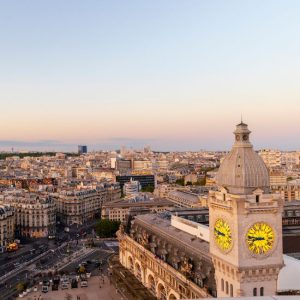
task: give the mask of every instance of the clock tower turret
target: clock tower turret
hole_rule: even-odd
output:
[[[275,295],[277,290],[277,280],[278,274],[283,265],[282,246],[282,215],[283,203],[280,195],[269,193],[269,178],[268,171],[263,161],[253,149],[249,139],[250,132],[247,125],[242,122],[236,126],[235,135],[235,142],[231,151],[225,158],[219,169],[217,177],[218,191],[211,191],[209,195],[210,251],[214,263],[218,297],[257,296]]]

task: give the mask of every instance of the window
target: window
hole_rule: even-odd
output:
[[[226,282],[226,294],[230,293],[229,292],[229,286],[227,280]]]
[[[224,192],[223,197],[223,201],[227,200],[226,199],[226,194]]]
[[[230,297],[233,297],[233,286],[234,285],[230,284]]]
[[[221,279],[221,290],[224,291],[224,279]]]
[[[253,296],[257,296],[257,288],[254,288],[253,291]]]
[[[260,290],[260,296],[264,296],[264,287],[261,287]]]
[[[259,195],[256,195],[256,203],[259,203]]]

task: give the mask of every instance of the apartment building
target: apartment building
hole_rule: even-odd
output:
[[[269,169],[281,167],[282,163],[282,155],[281,151],[277,150],[265,149],[263,149],[259,151],[259,154]]]
[[[4,250],[8,243],[14,240],[15,222],[13,207],[5,205],[0,205],[0,251]]]
[[[171,209],[175,206],[172,202],[165,199],[146,199],[148,200],[141,201],[123,200],[104,204],[102,207],[101,217],[104,219],[114,220],[123,222],[129,214],[133,211],[139,210],[140,212],[143,211],[149,213],[160,213]]]
[[[56,229],[56,206],[53,198],[47,195],[32,193],[22,190],[14,190],[3,192],[0,198],[0,203],[7,206],[8,205],[14,208],[15,226],[15,232],[17,237],[38,238],[46,237],[55,235]]]
[[[77,186],[76,188],[72,187],[61,187],[56,195],[56,202],[58,218],[64,225],[80,224],[80,225],[88,222],[98,217],[100,217],[102,204],[106,202],[115,200],[120,199],[120,189],[118,184],[114,185],[108,185],[95,186]]]

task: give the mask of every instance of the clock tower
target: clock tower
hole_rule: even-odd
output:
[[[282,242],[282,218],[283,202],[279,194],[270,194],[269,185],[269,176],[268,171],[263,161],[253,148],[249,138],[250,132],[247,125],[242,122],[236,126],[235,135],[235,142],[232,149],[222,162],[217,175],[218,191],[210,191],[209,198],[210,251],[214,265],[218,297],[260,296],[276,295],[278,274],[283,265]]]

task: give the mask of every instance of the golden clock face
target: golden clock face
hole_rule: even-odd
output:
[[[220,249],[225,251],[230,249],[232,244],[232,236],[230,227],[227,222],[222,219],[218,219],[215,224],[214,229],[214,234],[215,240],[217,244]]]
[[[267,224],[262,222],[258,223],[256,223],[248,230],[246,238],[247,243],[249,250],[255,254],[264,254],[271,250],[273,246],[274,242],[274,232],[272,228]]]

